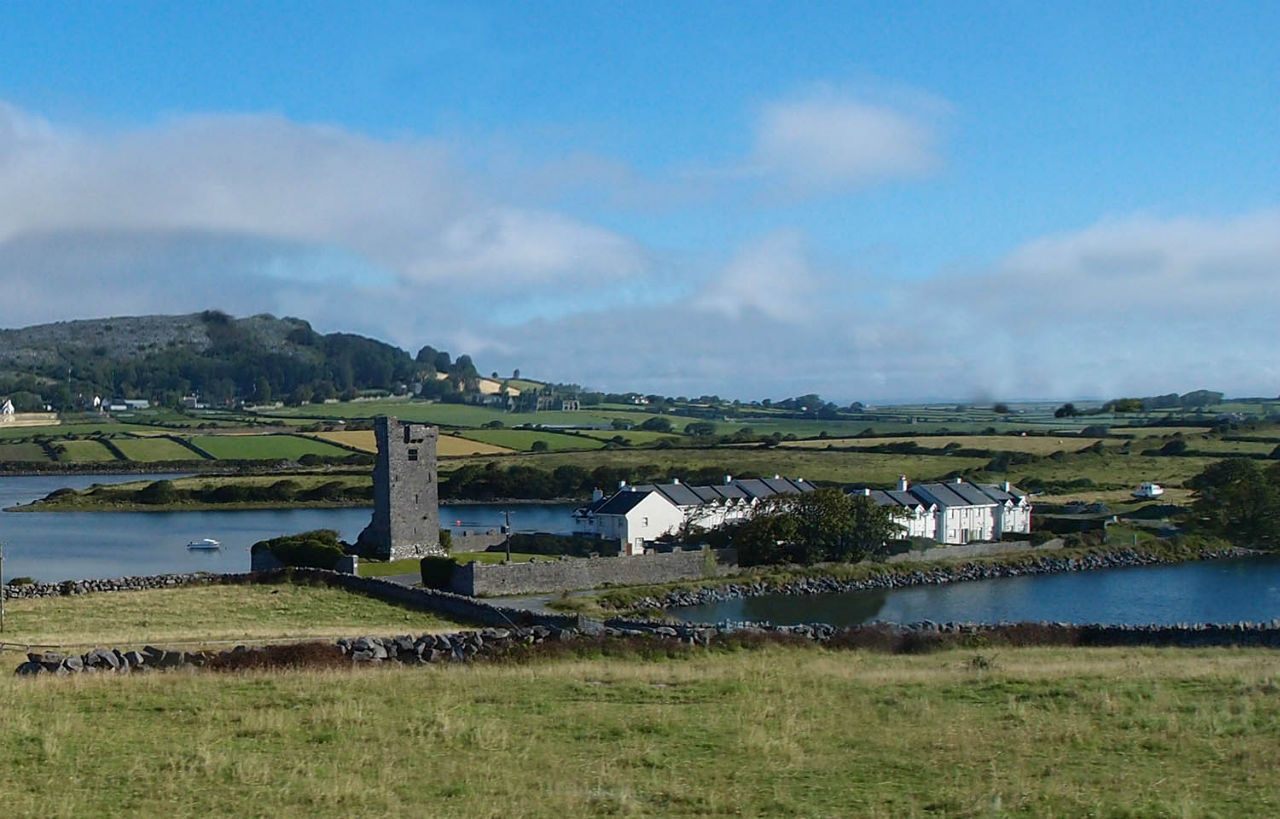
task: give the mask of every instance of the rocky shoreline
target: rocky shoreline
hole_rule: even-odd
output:
[[[751,583],[731,583],[692,590],[673,590],[659,597],[645,597],[629,604],[629,608],[655,610],[708,604],[734,599],[774,594],[800,595],[894,589],[925,585],[935,585],[1001,578],[1170,564],[1186,562],[1129,548],[1104,553],[1065,557],[1050,555],[999,562],[970,562],[897,572],[890,572],[865,578],[848,580],[827,576],[810,577],[779,584],[763,581]],[[1202,550],[1189,559],[1210,560],[1256,556],[1257,552],[1235,547]]]

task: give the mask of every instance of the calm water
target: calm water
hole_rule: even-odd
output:
[[[906,623],[928,620],[940,622],[1005,622],[1036,621],[1119,624],[1172,624],[1180,622],[1210,622],[1267,621],[1280,617],[1280,556],[1000,579],[902,589],[803,596],[771,595],[670,610],[671,615],[691,622],[766,621],[781,624],[822,622],[841,627],[874,621]]]
[[[136,512],[0,513],[0,540],[5,544],[4,577],[29,576],[41,581],[195,571],[248,571],[250,546],[258,540],[318,528],[336,529],[344,540],[353,541],[370,520],[370,508],[184,512]],[[108,484],[176,476],[102,475],[91,476],[0,477],[0,508],[27,503],[66,485],[80,490],[96,483]],[[512,528],[517,531],[570,532],[572,506],[561,504],[523,504],[510,506]],[[485,531],[502,525],[504,507],[451,503],[440,507],[441,525],[457,531]],[[184,548],[188,542],[208,537],[221,541],[223,549],[212,552],[191,551]]]

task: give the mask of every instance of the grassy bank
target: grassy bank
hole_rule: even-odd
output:
[[[0,654],[0,660],[17,663],[23,644],[95,647],[111,647],[195,641],[250,640],[327,636],[352,636],[365,633],[392,634],[450,630],[457,625],[430,614],[414,611],[334,588],[282,584],[265,586],[251,585],[197,587],[6,601],[6,623],[0,640],[20,647]]]
[[[0,679],[0,709],[7,721],[0,738],[0,798],[14,815],[134,812],[139,815],[374,815],[531,816],[727,814],[756,815],[1191,815],[1268,816],[1280,809],[1280,656],[1264,650],[1012,649],[977,660],[971,651],[904,656],[772,646],[733,653],[696,651],[680,659],[563,658],[520,665],[213,675],[84,676],[71,679]]]

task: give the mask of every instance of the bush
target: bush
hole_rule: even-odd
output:
[[[447,552],[451,551],[452,545],[452,531],[446,528],[440,528],[438,536],[440,547]]]
[[[338,539],[338,534],[335,530],[321,529],[256,542],[251,548],[251,553],[256,554],[262,550],[268,552],[278,561],[286,566],[328,569],[335,569],[339,560],[345,556],[345,550]]]
[[[137,492],[136,497],[137,502],[150,505],[161,505],[175,502],[178,497],[178,492],[172,481],[166,480],[160,480],[151,483]]]
[[[423,557],[420,563],[420,569],[422,584],[425,588],[429,588],[448,591],[454,571],[460,566],[452,557],[433,556]]]

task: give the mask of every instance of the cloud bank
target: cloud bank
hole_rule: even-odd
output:
[[[753,398],[818,392],[837,400],[971,399],[977,396],[1067,398],[1210,388],[1275,395],[1280,368],[1269,355],[1280,310],[1280,210],[1263,210],[1226,217],[1127,215],[1027,242],[990,263],[921,279],[895,278],[862,259],[831,257],[801,228],[763,229],[725,248],[714,235],[698,253],[654,247],[619,226],[627,221],[603,206],[595,220],[555,206],[561,191],[544,180],[546,169],[499,163],[501,177],[459,160],[454,146],[436,139],[388,139],[272,116],[183,116],[120,132],[99,133],[68,128],[0,103],[0,325],[10,327],[77,317],[222,309],[242,315],[265,311],[308,318],[320,329],[361,332],[414,349],[425,342],[475,354],[483,369],[511,370],[603,388]],[[927,110],[821,94],[765,105],[755,126],[751,161],[765,181],[826,197],[881,181],[927,177],[943,163],[936,121]],[[630,186],[638,177],[617,162],[600,179]],[[731,208],[723,202],[695,199],[668,208]]]

